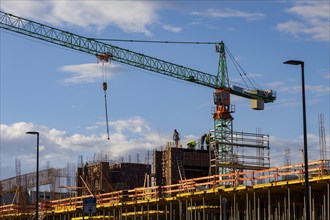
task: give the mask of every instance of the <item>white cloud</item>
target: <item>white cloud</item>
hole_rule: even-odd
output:
[[[149,131],[150,129],[149,125],[148,124],[143,118],[139,117],[134,117],[127,120],[121,120],[110,122],[110,126],[113,126],[116,131],[117,132],[121,133],[122,132],[125,130],[135,133],[139,133],[143,131]]]
[[[276,91],[279,92],[287,94],[291,93],[301,93],[301,85],[289,85],[283,82],[277,81],[278,82],[268,83],[268,86],[271,88],[276,88]],[[305,85],[305,90],[310,94],[317,95],[315,96],[329,95],[330,91],[330,87],[327,85],[307,85],[309,84]]]
[[[289,20],[285,22],[278,24],[276,27],[277,30],[284,33],[289,34],[295,37],[304,36],[310,36],[313,40],[322,41],[330,41],[330,17],[329,13],[330,9],[329,1],[311,1],[307,2],[300,3],[286,10],[287,13],[297,16],[299,20]]]
[[[110,25],[116,26],[126,32],[142,33],[146,35],[153,35],[149,29],[150,26],[158,22],[158,18],[157,11],[160,7],[160,3],[155,1],[28,1],[18,0],[16,1],[3,1],[1,6],[3,11],[20,16],[46,22],[56,26],[73,25],[86,28],[96,27],[98,31],[103,29]]]
[[[178,27],[170,25],[163,25],[163,29],[171,32],[178,33],[182,31],[182,28],[180,27]]]
[[[228,8],[223,10],[217,9],[209,9],[202,11],[196,11],[192,12],[192,15],[199,16],[207,17],[224,18],[243,18],[249,20],[254,20],[262,18],[265,16],[263,13],[250,13],[232,9]]]
[[[272,136],[270,136],[270,146],[271,162],[271,166],[283,166],[284,162],[285,150],[289,148],[291,153],[291,164],[303,163],[302,162],[302,155],[301,151],[303,148],[303,136],[298,137],[295,139],[291,139],[287,140],[285,139]],[[307,134],[308,140],[308,154],[309,160],[318,160],[320,157],[319,144],[318,140],[319,140],[317,135],[311,134]],[[329,139],[330,141],[330,136],[328,135],[327,134],[326,141],[327,143]]]
[[[5,178],[15,175],[15,167],[14,158],[20,158],[22,166],[22,173],[33,172],[35,168],[36,140],[30,135],[25,134],[26,131],[39,131],[40,135],[40,158],[46,158],[47,160],[41,160],[40,169],[45,169],[48,160],[52,166],[59,168],[65,167],[67,163],[76,162],[79,155],[86,157],[92,155],[105,151],[111,152],[112,159],[115,160],[122,156],[126,158],[128,154],[136,155],[138,152],[142,154],[151,151],[162,144],[159,132],[151,129],[149,123],[144,119],[140,117],[132,117],[132,118],[115,121],[110,121],[109,125],[110,129],[110,141],[107,140],[107,136],[103,128],[93,130],[94,134],[89,135],[81,134],[70,134],[65,131],[38,125],[28,122],[20,122],[9,124],[1,124],[1,146],[0,150],[1,156],[1,178]],[[165,134],[163,140],[167,140],[170,136]],[[9,168],[4,170],[4,166]],[[102,123],[96,123],[99,125]]]
[[[58,69],[63,72],[69,72],[74,74],[70,77],[66,78],[62,81],[66,84],[70,84],[87,83],[91,83],[99,81],[104,77],[110,78],[117,73],[121,66],[116,64],[110,64],[104,63],[106,64],[90,64],[70,65],[62,67]],[[102,75],[105,74],[105,76]]]
[[[171,140],[171,134],[162,134],[152,129],[147,121],[140,117],[134,117],[123,120],[113,121],[110,124],[110,141],[108,141],[104,130],[98,134],[87,135],[79,134],[70,134],[65,131],[38,125],[27,122],[20,122],[9,124],[1,124],[1,175],[0,179],[8,178],[15,175],[15,162],[14,158],[20,158],[22,167],[22,173],[34,172],[35,168],[36,140],[30,135],[26,135],[25,131],[40,131],[40,158],[43,158],[40,163],[40,169],[46,168],[48,162],[53,166],[57,168],[64,168],[67,164],[76,162],[79,155],[83,156],[84,161],[100,158],[105,156],[105,154],[110,155],[109,159],[118,161],[122,156],[126,162],[129,155],[134,156],[140,154],[140,161],[143,162],[143,158],[147,151],[151,151]],[[302,147],[302,137],[288,140],[271,136],[270,138],[271,152],[271,160],[272,166],[279,165],[283,165],[283,153],[279,156],[278,152],[284,152],[285,148],[290,147],[292,155],[296,155]],[[318,135],[308,134],[309,152],[309,157],[313,160],[319,159]],[[188,135],[181,138],[183,146],[189,139],[197,139],[198,137]],[[299,163],[301,158],[292,156],[292,163]],[[326,142],[330,141],[329,133],[326,138]]]
[[[320,96],[323,95],[329,95],[330,93],[330,89],[329,85],[316,85],[314,86],[310,85],[306,85],[305,87],[306,91],[308,91],[315,94],[316,95]]]

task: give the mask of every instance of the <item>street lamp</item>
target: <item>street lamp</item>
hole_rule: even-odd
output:
[[[37,153],[36,170],[36,218],[34,219],[38,219],[39,203],[38,205],[39,201],[39,132],[34,131],[30,131],[25,133],[28,134],[37,135]]]
[[[305,195],[306,211],[305,209],[306,215],[306,220],[310,220],[310,212],[309,193],[309,184],[308,165],[308,159],[307,140],[307,132],[306,113],[305,93],[304,70],[304,62],[299,60],[289,60],[285,62],[284,63],[284,64],[295,65],[300,65],[301,67],[302,87],[302,95],[303,115],[303,128],[304,148],[304,154],[305,178]]]

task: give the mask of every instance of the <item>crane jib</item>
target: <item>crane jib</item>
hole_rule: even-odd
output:
[[[0,28],[7,30],[54,44],[97,56],[102,54],[111,55],[112,60],[136,67],[165,75],[171,77],[212,88],[217,90],[221,87],[220,82],[222,81],[217,74],[217,76],[190,68],[179,65],[140,53],[125,49],[90,38],[85,37],[29,20],[0,11]],[[230,93],[243,97],[251,99],[259,99],[268,102],[273,102],[275,99],[274,93],[271,95],[261,92],[262,93],[252,93],[247,90],[243,91],[237,91],[230,88]]]

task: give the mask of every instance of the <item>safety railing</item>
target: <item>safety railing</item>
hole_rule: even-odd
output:
[[[96,195],[97,203],[97,207],[108,207],[121,202],[132,202],[140,200],[150,200],[178,196],[181,194],[201,191],[218,188],[234,188],[241,186],[258,186],[259,182],[270,183],[275,186],[281,182],[291,180],[300,182],[304,182],[304,164],[294,164],[296,165],[285,166],[256,171],[236,172],[232,173],[215,175],[183,180],[176,184],[163,186],[143,187],[127,190],[104,193]],[[80,196],[48,201],[46,212],[51,211],[56,213],[77,211],[75,210],[83,208],[83,199],[86,198],[91,197],[91,195],[87,195],[83,196]],[[309,162],[309,178],[320,178],[330,175],[330,161],[322,160]],[[32,207],[23,210],[23,207],[17,204],[6,205],[0,206],[0,217],[5,216],[26,212],[34,212]]]

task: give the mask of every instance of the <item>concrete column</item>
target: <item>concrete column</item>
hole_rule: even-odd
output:
[[[172,202],[170,202],[170,211],[169,212],[170,216],[170,220],[172,220],[173,214],[172,206]]]
[[[223,220],[223,217],[222,219],[223,215],[222,213],[223,211],[223,207],[221,201],[222,201],[222,197],[220,194],[219,199],[219,203],[220,209],[219,207],[220,211],[219,209],[220,220]]]
[[[182,216],[183,218],[182,213],[183,215],[182,208],[182,203],[181,199],[178,199],[179,207],[179,220],[182,220]]]
[[[168,209],[166,203],[165,206],[165,220],[169,219],[167,217],[167,215]]]
[[[233,203],[234,201],[233,208],[234,206],[234,211],[233,215],[234,219],[235,220],[237,219],[236,214],[237,214],[236,205],[236,194],[234,191],[234,196],[233,201],[234,199]]]
[[[255,189],[253,192],[253,220],[256,220],[256,198]]]
[[[287,216],[287,220],[290,220],[291,218],[291,203],[290,199],[291,201],[290,196],[290,189],[288,186],[287,192],[288,196],[287,194],[288,198],[288,209]]]
[[[327,212],[326,216],[327,214],[326,219],[329,219],[330,217],[330,205],[329,190],[329,182],[327,185],[327,210],[326,214]]]
[[[203,194],[203,220],[207,220],[206,219],[205,213],[206,215],[205,210],[205,197]]]
[[[249,203],[248,198],[248,194],[246,191],[246,210],[245,217],[246,215],[245,219],[248,220],[249,220]]]
[[[136,206],[134,204],[134,220],[136,220]]]
[[[260,200],[258,197],[257,202],[257,219],[260,220],[261,219],[260,216]]]
[[[270,191],[268,188],[268,220],[272,220],[271,206],[270,195]]]

